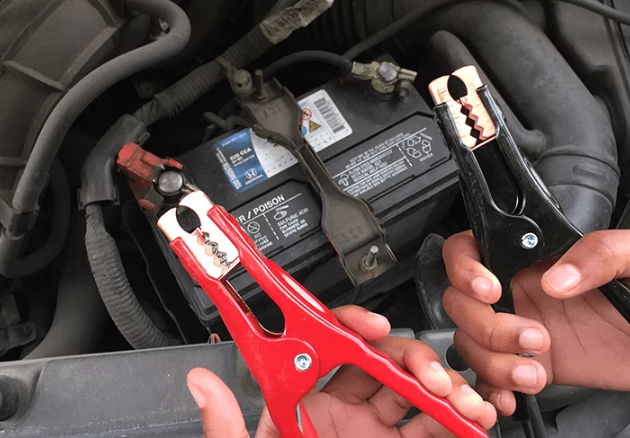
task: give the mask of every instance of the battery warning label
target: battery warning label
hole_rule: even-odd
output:
[[[304,235],[318,228],[321,215],[321,211],[317,203],[305,186],[295,182],[291,182],[248,204],[231,212],[241,226],[254,241],[258,248],[265,253],[281,248],[285,248],[301,240]]]
[[[224,172],[236,191],[240,193],[276,175],[297,163],[296,158],[284,147],[257,136],[250,128],[239,132],[219,142],[213,146],[214,152],[222,167]],[[303,113],[303,117],[301,129],[306,139],[316,152],[320,151],[351,135],[353,131],[329,95],[325,90],[320,90],[299,101]]]
[[[448,152],[441,142],[437,128],[432,120],[418,116],[414,116],[409,119],[327,163],[327,168],[340,188],[354,196],[361,196],[368,200],[377,196],[411,177],[417,176],[429,170],[433,165],[448,158]]]

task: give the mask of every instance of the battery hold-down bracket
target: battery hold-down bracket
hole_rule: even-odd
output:
[[[257,135],[287,148],[296,158],[321,198],[322,208],[321,226],[338,255],[343,267],[353,284],[360,285],[382,274],[395,265],[396,259],[387,242],[385,233],[371,207],[367,202],[344,192],[335,182],[319,156],[304,137],[301,129],[302,119],[302,109],[292,94],[275,79],[265,82],[262,73],[257,71],[252,92],[237,98],[244,111],[243,118],[252,121],[251,127]]]

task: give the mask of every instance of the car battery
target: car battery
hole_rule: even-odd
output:
[[[457,169],[440,134],[431,110],[414,88],[403,100],[396,95],[386,99],[372,88],[369,82],[344,77],[332,81],[298,99],[303,112],[302,131],[309,143],[318,153],[337,184],[346,192],[369,202],[386,233],[390,247],[400,263],[413,258],[423,239],[445,216],[457,193]],[[329,302],[339,295],[353,290],[334,249],[320,227],[321,202],[295,157],[286,148],[256,136],[251,129],[240,129],[223,135],[177,157],[192,181],[216,203],[226,208],[236,219],[262,252],[301,282],[307,282],[307,287],[324,302]],[[217,309],[201,288],[188,276],[163,241],[164,252],[189,302],[203,324],[210,327],[218,317]],[[269,299],[245,271],[241,269],[231,276],[230,282],[254,311],[269,307]],[[394,275],[412,277],[412,268],[403,274],[395,268],[381,276]]]

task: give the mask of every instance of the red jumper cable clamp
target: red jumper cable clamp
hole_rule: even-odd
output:
[[[390,357],[367,344],[360,336],[341,325],[331,311],[280,267],[263,255],[230,214],[220,206],[214,204],[203,192],[184,190],[184,195],[178,203],[159,217],[158,226],[168,238],[171,247],[188,273],[195,279],[213,301],[250,371],[260,386],[272,419],[284,438],[317,438],[317,434],[300,400],[316,385],[317,381],[339,366],[347,364],[357,366],[432,417],[457,436],[464,438],[479,438],[488,436],[481,426],[463,416],[445,399],[432,394],[417,379],[393,362]],[[240,296],[227,281],[227,275],[239,266],[243,266],[280,309],[284,315],[285,327],[283,333],[272,333],[263,328]],[[186,208],[195,213],[198,219],[190,233],[183,229],[178,220],[177,211]],[[157,173],[143,172],[140,178],[160,178]],[[164,172],[169,170],[166,162],[158,159],[157,163]],[[129,175],[133,176],[121,161],[119,156],[119,164]],[[138,152],[136,144],[124,146]]]

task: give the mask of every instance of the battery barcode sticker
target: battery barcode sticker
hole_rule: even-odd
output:
[[[333,133],[338,133],[345,129],[345,125],[340,113],[338,111],[330,99],[323,98],[314,102],[317,109],[322,115],[325,121],[330,127]]]
[[[300,105],[303,111],[303,117],[302,130],[306,139],[317,152],[318,152],[352,134],[352,129],[341,113],[336,105],[329,95],[325,90],[320,90],[300,101]]]

